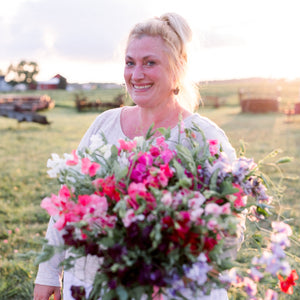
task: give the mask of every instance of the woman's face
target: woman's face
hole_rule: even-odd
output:
[[[173,91],[175,86],[172,74],[170,68],[167,53],[167,48],[161,37],[144,36],[140,38],[134,38],[129,44],[126,52],[124,76],[127,88],[128,91],[134,103],[142,107],[153,107],[160,105],[167,104],[173,96]]]

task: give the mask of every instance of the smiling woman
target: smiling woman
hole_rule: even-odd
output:
[[[185,128],[191,128],[198,125],[207,139],[216,140],[214,147],[218,149],[222,148],[231,162],[235,159],[235,152],[224,133],[216,124],[194,112],[198,103],[197,90],[192,82],[186,81],[186,73],[188,62],[187,44],[191,37],[191,31],[185,19],[174,13],[167,13],[158,18],[153,18],[135,26],[129,35],[125,56],[124,76],[128,91],[135,105],[108,110],[99,115],[85,134],[78,148],[83,153],[91,144],[105,136],[107,145],[118,145],[121,139],[130,140],[147,136],[150,125],[155,129],[161,128],[170,129],[170,138],[165,142],[174,150],[180,138],[180,132]],[[78,258],[73,268],[64,272],[64,300],[79,299],[74,286],[83,286],[87,295],[92,291],[95,275],[101,263],[97,254],[84,259]],[[35,287],[35,300],[48,300],[50,294],[57,293],[61,274],[60,263],[72,255],[72,253],[68,252],[56,255],[50,260],[40,264]],[[50,244],[59,245],[64,244],[64,234],[57,230],[56,219],[55,215],[50,221],[47,233],[47,238]],[[194,299],[203,300],[216,298],[222,300],[228,300],[226,291],[222,288],[213,290],[209,296],[202,297],[203,294],[201,290]],[[115,287],[110,286],[107,299],[115,299],[111,296],[116,292]],[[231,244],[237,247],[241,240],[240,232]],[[164,138],[158,130],[152,135]],[[202,135],[195,137],[201,143],[203,143]],[[164,299],[169,299],[173,297],[167,293]],[[92,298],[99,299],[99,293]],[[116,166],[120,163],[117,159]]]

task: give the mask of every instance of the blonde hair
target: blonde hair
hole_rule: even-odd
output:
[[[159,17],[153,18],[141,23],[136,24],[130,33],[127,42],[127,47],[134,38],[139,38],[143,36],[160,36],[163,40],[169,50],[168,53],[170,67],[175,79],[177,85],[175,90],[179,91],[177,98],[181,106],[190,111],[194,111],[198,107],[200,98],[198,88],[192,81],[187,78],[188,63],[187,46],[192,39],[192,32],[186,20],[176,13],[166,13]]]

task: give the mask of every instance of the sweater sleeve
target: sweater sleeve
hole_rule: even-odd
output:
[[[65,257],[65,252],[61,252],[56,254],[49,260],[40,264],[39,265],[37,276],[35,282],[37,284],[51,286],[61,286],[62,280],[62,268],[60,264]],[[47,238],[49,244],[55,246],[62,245],[63,241],[62,237],[60,233],[54,226],[55,223],[53,218],[51,216],[48,226],[46,236],[46,240]]]

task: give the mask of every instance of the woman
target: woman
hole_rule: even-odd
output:
[[[125,54],[125,63],[124,76],[128,92],[136,105],[109,110],[99,115],[84,136],[78,149],[86,148],[91,142],[91,137],[102,132],[106,135],[109,144],[117,144],[119,139],[127,137],[131,139],[137,136],[145,136],[150,125],[154,123],[154,128],[165,127],[171,127],[171,141],[178,141],[178,130],[177,125],[181,117],[186,127],[191,127],[193,122],[198,124],[208,139],[216,139],[231,160],[235,159],[235,152],[223,131],[209,120],[193,112],[199,101],[197,92],[193,85],[186,82],[187,58],[187,44],[191,39],[191,31],[185,20],[177,14],[170,13],[136,25],[130,33]],[[48,300],[49,296],[54,293],[55,299],[60,299],[60,281],[61,271],[58,267],[60,261],[64,258],[64,254],[56,255],[51,261],[40,264],[34,294],[34,300]],[[64,272],[64,300],[72,300],[70,289],[71,285],[84,285],[87,291],[90,291],[95,273],[98,267],[98,260],[92,256],[84,260],[78,260],[74,269]],[[54,222],[51,218],[48,229],[47,236],[49,243],[56,244],[63,243],[60,235],[53,227]],[[228,299],[226,291],[222,289],[212,291],[210,296],[198,298],[201,299],[214,299],[222,300]]]

